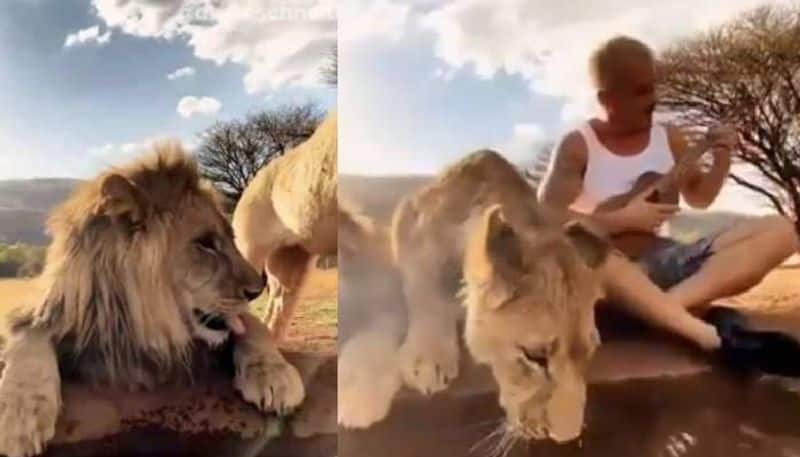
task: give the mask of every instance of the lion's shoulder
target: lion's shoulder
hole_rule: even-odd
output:
[[[527,200],[536,201],[535,190],[531,188],[517,168],[495,150],[483,149],[469,154],[446,169],[432,181],[414,193],[404,197],[398,205],[393,216],[392,229],[395,237],[409,239],[413,232],[422,232],[447,231],[456,226],[462,226],[475,215],[492,204],[519,203]]]

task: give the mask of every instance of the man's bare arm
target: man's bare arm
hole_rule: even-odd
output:
[[[690,164],[688,170],[682,179],[680,185],[680,192],[686,202],[693,208],[706,208],[711,205],[718,195],[729,173],[731,162],[729,153],[721,153],[715,155],[712,167],[708,172],[703,172],[697,163]],[[689,149],[689,144],[685,135],[680,129],[674,126],[668,126],[669,145],[675,155],[676,161],[680,159]]]
[[[580,194],[583,186],[583,177],[587,161],[588,153],[586,144],[579,132],[573,131],[564,137],[555,150],[551,163],[538,190],[538,198],[540,202],[550,209],[564,214],[567,219],[578,220],[590,226],[594,226],[602,230],[612,233],[619,231],[623,227],[618,227],[613,218],[605,214],[588,214],[572,210],[571,206]]]

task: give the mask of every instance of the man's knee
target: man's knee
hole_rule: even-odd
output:
[[[777,243],[790,252],[795,252],[798,247],[798,234],[794,223],[788,218],[782,215],[763,216],[760,221],[764,231],[774,235]]]

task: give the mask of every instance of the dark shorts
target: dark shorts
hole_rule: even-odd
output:
[[[696,273],[707,259],[713,254],[713,243],[719,234],[707,236],[688,244],[672,240],[665,243],[649,252],[645,253],[638,261],[652,281],[661,288],[665,290],[681,282]]]

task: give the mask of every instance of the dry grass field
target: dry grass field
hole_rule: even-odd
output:
[[[336,268],[322,270],[313,270],[306,285],[301,292],[301,302],[290,325],[287,341],[283,345],[288,349],[330,354],[336,352],[337,326],[337,284],[338,274]],[[28,299],[35,299],[35,292],[32,280],[24,279],[0,279],[0,314],[3,314],[15,304]],[[262,311],[264,297],[263,296],[254,303],[254,309],[259,315]]]

